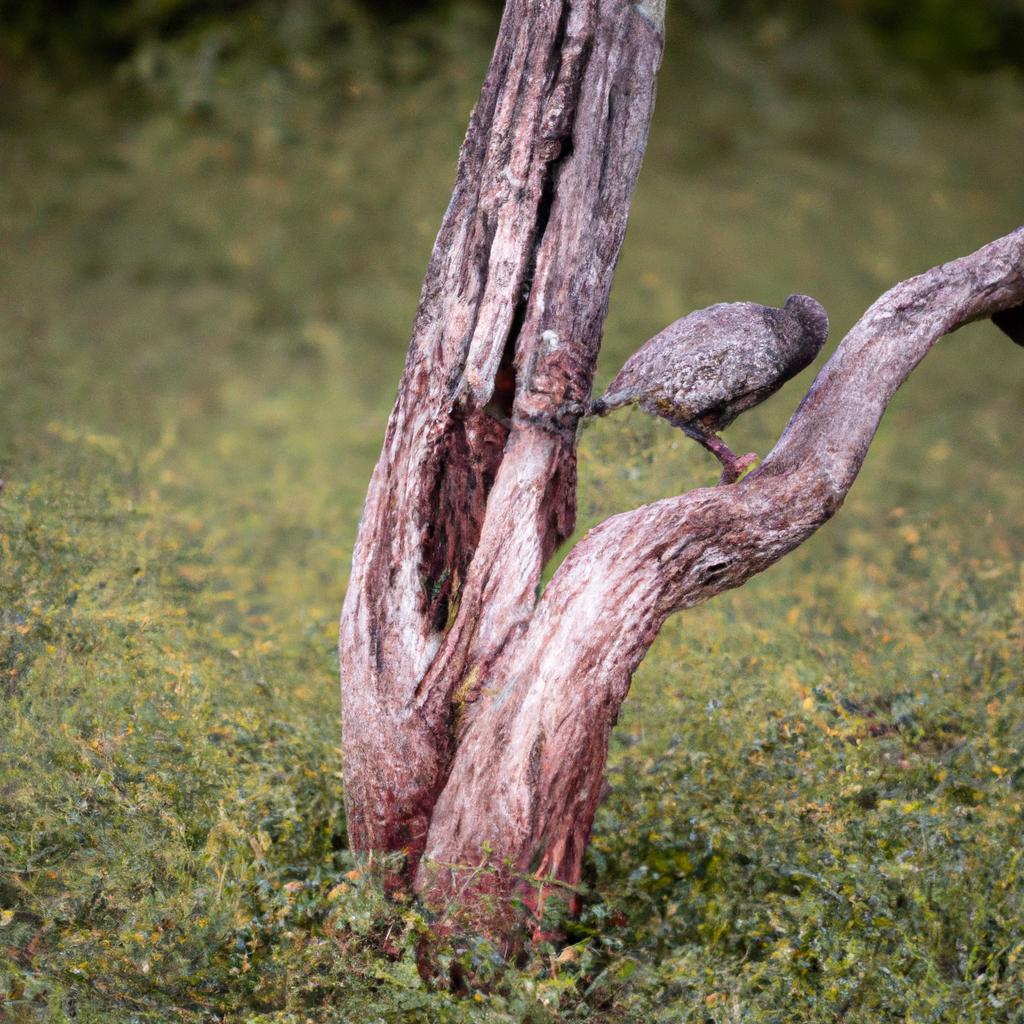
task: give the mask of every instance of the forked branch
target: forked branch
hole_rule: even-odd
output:
[[[493,58],[462,149],[456,185],[428,268],[403,378],[364,508],[341,623],[339,648],[344,712],[345,779],[349,838],[355,850],[404,850],[414,864],[425,842],[430,815],[451,758],[453,696],[483,679],[493,658],[529,621],[544,563],[574,527],[576,424],[589,393],[613,274],[647,137],[662,46],[662,5],[654,0],[507,0]]]
[[[496,49],[462,149],[455,189],[428,267],[403,378],[364,508],[340,630],[345,784],[349,839],[354,851],[403,851],[408,868],[392,884],[414,880],[428,903],[447,909],[459,902],[491,932],[516,943],[522,919],[508,896],[522,892],[537,911],[546,896],[529,879],[551,879],[568,892],[577,883],[600,789],[609,736],[634,671],[669,614],[742,584],[799,545],[835,513],[856,477],[882,414],[897,388],[936,340],[972,319],[991,315],[1018,342],[1024,335],[1024,229],[895,287],[871,307],[831,358],[762,467],[737,484],[695,491],[609,519],[579,543],[538,601],[537,590],[547,558],[574,529],[577,422],[587,407],[611,283],[644,150],[662,46],[663,2],[651,0],[507,0]],[[775,350],[796,337],[784,310],[765,312],[767,330],[743,330],[726,332],[733,374],[717,372],[712,358],[705,383],[671,418],[700,438],[772,391],[821,347],[824,314],[802,299],[796,321],[814,344]],[[630,400],[665,411],[644,377]],[[693,371],[693,350],[680,351],[679,369]]]
[[[1024,304],[1024,227],[970,254],[898,284],[870,306],[820,373],[776,445],[759,469],[735,485],[700,489],[607,519],[578,543],[546,589],[521,639],[504,650],[478,700],[473,704],[446,785],[435,808],[418,885],[427,894],[451,891],[462,871],[449,865],[493,864],[497,871],[476,874],[474,885],[501,896],[519,889],[529,901],[543,901],[543,891],[523,885],[526,875],[577,884],[599,794],[610,733],[635,670],[668,615],[739,586],[801,544],[837,511],[857,476],[883,413],[895,392],[936,341],[970,321],[999,314]]]

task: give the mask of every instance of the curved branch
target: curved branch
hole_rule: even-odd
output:
[[[573,550],[547,588],[522,638],[503,652],[472,712],[445,788],[436,806],[418,884],[428,897],[459,883],[460,870],[439,865],[477,865],[486,859],[504,867],[494,873],[478,873],[475,885],[500,893],[521,888],[524,874],[576,884],[600,789],[609,736],[634,671],[668,615],[739,586],[801,544],[838,510],[858,473],[886,406],[905,379],[938,339],[973,320],[999,313],[1024,302],[1024,227],[975,252],[897,285],[875,302],[854,327],[822,370],[763,466],[736,485],[697,490],[616,516],[593,529]]]

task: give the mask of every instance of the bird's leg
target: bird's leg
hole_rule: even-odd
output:
[[[745,470],[749,468],[759,457],[754,453],[748,453],[738,457],[719,436],[702,429],[692,423],[678,424],[685,434],[695,440],[716,457],[722,465],[723,469],[718,485],[728,485],[736,482]]]

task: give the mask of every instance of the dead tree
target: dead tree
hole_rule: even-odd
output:
[[[569,893],[578,880],[599,794],[610,734],[634,672],[668,615],[740,585],[799,545],[836,512],[853,482],[889,399],[935,341],[971,320],[995,315],[1018,336],[1024,291],[1024,228],[892,288],[865,313],[818,376],[770,455],[741,481],[693,491],[610,518],[579,542],[538,598],[542,570],[574,526],[577,427],[588,405],[610,286],[646,141],[662,44],[663,3],[657,0],[508,0],[492,61],[459,158],[456,184],[427,271],[401,384],[363,512],[340,629],[344,766],[349,836],[353,850],[404,853],[404,866],[390,882],[414,886],[429,907],[463,906],[473,923],[513,942],[552,893]]]

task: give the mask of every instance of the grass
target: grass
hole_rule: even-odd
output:
[[[975,325],[938,347],[897,397],[843,512],[804,547],[747,587],[670,621],[640,672],[612,744],[609,797],[600,810],[587,867],[587,905],[566,949],[540,948],[518,968],[496,966],[484,944],[451,950],[489,984],[462,1000],[421,986],[412,955],[426,923],[414,907],[386,902],[345,849],[334,634],[360,502],[384,428],[422,275],[493,29],[488,15],[460,6],[438,30],[413,22],[390,49],[294,57],[274,70],[236,58],[214,80],[208,117],[190,106],[189,63],[172,50],[140,84],[56,90],[32,76],[13,81],[0,116],[0,477],[0,943],[0,1017],[17,1021],[155,1022],[520,1021],[1002,1022],[1024,1019],[1024,819],[1023,356],[989,325]],[[676,37],[666,60],[654,130],[609,317],[600,381],[607,380],[634,345],[686,310],[732,296],[777,302],[796,289],[822,298],[838,335],[879,292],[899,278],[979,245],[1024,221],[1022,88],[1010,78],[954,83],[938,98],[852,40],[764,35],[753,42]],[[582,435],[581,530],[613,512],[714,478],[708,458],[658,423],[628,413],[592,425]],[[803,378],[729,431],[739,450],[766,450],[806,385]]]

